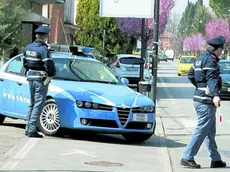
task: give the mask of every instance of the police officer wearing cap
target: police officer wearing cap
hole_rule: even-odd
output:
[[[226,41],[223,36],[219,36],[207,41],[207,43],[209,46],[207,50],[199,57],[196,60],[193,66],[190,70],[188,74],[188,78],[192,84],[196,87],[193,98],[195,110],[196,110],[198,120],[197,127],[195,131],[192,136],[190,141],[186,147],[182,158],[180,164],[185,167],[194,168],[201,168],[201,166],[195,162],[194,157],[198,152],[202,143],[205,140],[206,145],[210,154],[211,160],[210,168],[226,167],[226,163],[222,161],[221,156],[217,149],[217,145],[215,140],[216,130],[216,120],[215,113],[216,115],[216,110],[220,105],[220,94],[221,84],[220,73],[218,63],[220,59],[218,58],[222,53],[223,48]]]
[[[38,134],[37,131],[37,122],[45,102],[47,94],[49,84],[44,84],[44,81],[48,78],[46,77],[51,77],[55,76],[56,71],[55,66],[52,60],[50,52],[48,48],[48,46],[45,42],[47,38],[50,31],[49,27],[44,26],[40,26],[35,30],[36,36],[36,40],[32,43],[26,46],[23,53],[24,53],[24,66],[27,72],[27,79],[29,83],[30,91],[30,104],[28,113],[26,126],[25,130],[25,134],[29,137],[33,137],[42,138],[42,135]]]

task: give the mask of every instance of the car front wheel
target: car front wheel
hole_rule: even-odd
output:
[[[4,121],[5,119],[5,116],[1,115],[0,116],[0,123],[1,125]]]
[[[41,114],[39,118],[38,125],[39,130],[43,133],[48,136],[52,136],[56,134],[59,130],[60,126],[59,117],[58,107],[54,100],[53,99],[50,99],[46,100],[45,104],[42,110]]]
[[[122,134],[122,135],[126,140],[131,142],[134,143],[140,143],[145,141],[149,139],[153,134],[154,133],[149,134],[141,133],[124,133],[126,134]]]

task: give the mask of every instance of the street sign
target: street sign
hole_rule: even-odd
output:
[[[125,18],[129,18],[127,17],[134,18],[153,18],[154,16],[154,1],[152,0],[100,0],[100,16],[103,17],[108,17]]]

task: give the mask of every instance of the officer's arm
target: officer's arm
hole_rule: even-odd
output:
[[[44,62],[44,66],[45,66],[48,76],[51,77],[55,76],[56,72],[56,70],[52,57],[51,59],[51,54],[49,50],[47,49],[46,48],[43,52],[42,61]]]
[[[211,96],[220,96],[219,91],[218,80],[219,82],[219,74],[218,65],[215,59],[212,59],[208,60],[204,68],[203,69],[205,72],[206,70],[206,77],[207,83]]]
[[[188,73],[188,78],[192,84],[196,87],[197,87],[196,84],[195,79],[195,75],[194,64],[190,69]]]

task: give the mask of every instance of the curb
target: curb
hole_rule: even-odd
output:
[[[163,171],[166,172],[173,172],[172,165],[169,152],[167,145],[166,139],[167,140],[164,130],[163,122],[161,117],[156,116],[157,126],[158,133],[161,137],[159,138],[161,150],[162,158],[162,163]]]

